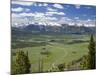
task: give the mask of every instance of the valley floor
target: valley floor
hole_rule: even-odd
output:
[[[24,47],[20,48],[22,47],[18,48],[14,48],[12,49],[13,61],[14,61],[15,57],[15,55],[13,55],[15,53],[19,50],[21,50],[25,52],[29,51],[28,52],[29,56],[29,59],[31,63],[31,72],[40,72],[38,71],[39,69],[39,64],[40,58],[43,62],[43,72],[45,72],[49,71],[53,68],[55,67],[56,69],[57,65],[58,65],[62,63],[65,63],[66,65],[66,70],[68,70],[68,66],[67,66],[70,62],[81,58],[82,56],[87,55],[88,51],[89,37],[88,35],[66,35],[60,36],[56,35],[58,36],[54,35],[56,36],[52,35],[54,36],[48,35],[41,35],[37,36],[34,36],[28,39],[22,39],[17,39],[17,43],[15,43],[17,46],[19,44],[17,44],[20,41],[23,45],[23,43],[24,42],[28,42],[30,45],[30,41],[32,44],[35,43],[38,45],[36,46],[28,46],[28,45]],[[78,61],[77,66],[73,65],[69,70],[75,70],[80,69],[79,67],[79,63]],[[47,51],[51,53],[48,54],[42,54],[40,53],[44,51]],[[47,43],[45,44],[43,46],[43,43]],[[14,44],[14,42],[12,42],[13,44]],[[22,40],[24,41],[22,42]]]

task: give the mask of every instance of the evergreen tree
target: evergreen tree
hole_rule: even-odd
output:
[[[94,40],[93,35],[91,35],[89,46],[88,47],[89,51],[88,55],[89,53],[88,58],[89,56],[88,61],[88,68],[91,69],[95,69],[96,67],[96,44]]]
[[[93,35],[91,35],[90,41],[88,47],[89,50],[88,55],[84,56],[83,59],[82,64],[81,62],[82,66],[82,69],[95,69],[96,67],[96,44],[94,40]]]
[[[61,71],[64,71],[65,67],[65,63],[60,64],[58,65],[58,69]]]
[[[18,51],[16,54],[15,62],[14,65],[14,69],[15,69],[13,74],[21,74],[30,73],[30,67],[31,67],[28,56],[28,51],[26,54],[22,51]]]

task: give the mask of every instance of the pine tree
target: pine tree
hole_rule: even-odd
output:
[[[96,67],[96,44],[94,40],[93,35],[91,35],[90,40],[88,47],[89,50],[88,55],[84,56],[81,64],[82,65],[82,69],[95,69]]]
[[[15,69],[13,74],[23,74],[30,73],[30,67],[31,67],[28,56],[28,51],[26,54],[22,51],[18,51],[16,54],[15,62],[14,65],[14,69]]]
[[[89,56],[88,61],[88,68],[91,69],[95,69],[96,67],[96,44],[94,40],[93,35],[91,35],[89,46],[88,47],[89,51],[88,55],[89,53],[88,58]]]
[[[61,71],[64,71],[65,67],[65,63],[60,64],[58,65],[58,69]]]

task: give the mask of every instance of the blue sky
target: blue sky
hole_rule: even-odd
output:
[[[24,2],[12,1],[12,10],[11,8],[12,14],[12,20],[13,24],[16,23],[18,25],[20,23],[22,24],[23,23],[25,24],[27,20],[28,24],[29,22],[33,23],[38,22],[41,24],[44,23],[42,24],[47,23],[55,23],[57,24],[68,23],[72,24],[70,23],[76,23],[74,22],[81,24],[79,23],[91,24],[95,24],[96,14],[96,8],[95,6],[85,5],[79,5],[65,4],[49,3],[33,2]]]

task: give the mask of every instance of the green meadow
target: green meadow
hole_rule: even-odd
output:
[[[27,52],[28,50],[28,54],[31,65],[31,72],[38,72],[38,67],[40,58],[43,62],[43,72],[47,72],[49,70],[55,65],[62,64],[60,63],[64,63],[66,64],[66,68],[67,70],[67,66],[71,61],[76,60],[81,58],[82,56],[87,55],[88,51],[88,47],[90,36],[88,35],[79,35],[71,34],[73,35],[68,34],[66,35],[34,35],[21,38],[23,37],[18,38],[13,40],[12,43],[12,54],[13,58],[12,60],[13,62],[17,51],[20,50],[25,51],[23,52]],[[47,50],[48,54],[44,54],[41,52],[46,52]]]

